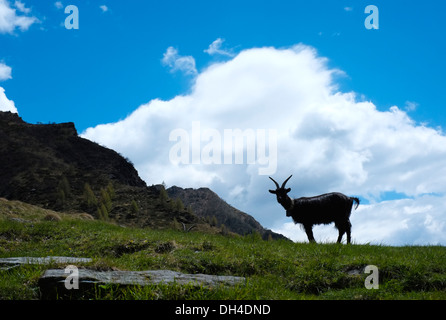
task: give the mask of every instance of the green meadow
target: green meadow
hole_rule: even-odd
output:
[[[76,267],[98,270],[153,270],[166,269],[188,273],[241,276],[246,278],[245,283],[234,286],[207,287],[192,285],[167,284],[143,286],[98,285],[93,292],[76,298],[105,300],[208,299],[274,299],[446,299],[446,248],[439,246],[413,246],[393,247],[382,245],[355,244],[347,245],[328,243],[323,244],[295,243],[283,240],[263,241],[259,235],[236,236],[172,230],[156,230],[124,227],[108,222],[87,219],[81,215],[56,213],[18,202],[3,202],[0,207],[0,258],[28,256],[36,257],[57,256],[86,257],[93,258],[92,262],[81,264]],[[48,268],[65,268],[65,266],[53,263],[46,265],[26,265],[9,268],[0,265],[0,299],[39,299],[38,279]],[[368,264],[378,267],[379,289],[366,289],[365,282],[368,275],[363,270]]]

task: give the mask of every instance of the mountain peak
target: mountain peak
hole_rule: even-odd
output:
[[[16,113],[15,113],[8,111],[0,111],[0,120],[3,121],[14,121],[23,122],[22,118]]]
[[[78,136],[74,123],[70,122],[57,124],[30,124],[25,122],[16,114],[9,112],[0,112],[0,196],[10,199],[19,200],[55,210],[61,210],[69,207],[73,210],[82,211],[81,201],[86,183],[90,184],[92,188],[98,190],[105,187],[110,183],[120,185],[134,187],[146,187],[145,183],[139,176],[132,164],[116,152]],[[65,190],[64,197],[58,195],[61,183],[66,180],[63,184],[68,184],[70,191]]]

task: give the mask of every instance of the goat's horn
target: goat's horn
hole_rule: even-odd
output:
[[[284,188],[287,182],[292,176],[291,174],[283,183],[281,188]]]
[[[281,188],[279,186],[279,185],[273,178],[269,177],[275,184],[277,189]]]

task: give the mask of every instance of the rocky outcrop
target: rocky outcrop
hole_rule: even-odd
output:
[[[209,222],[218,226],[224,225],[230,232],[236,233],[242,235],[251,234],[255,232],[261,235],[265,241],[270,237],[273,239],[287,239],[287,238],[270,230],[266,229],[256,220],[250,215],[237,209],[230,205],[222,199],[214,192],[208,188],[201,188],[197,189],[189,188],[181,188],[176,186],[172,186],[166,190],[170,198],[175,199],[180,199],[186,207],[190,207],[197,216],[202,218]]]

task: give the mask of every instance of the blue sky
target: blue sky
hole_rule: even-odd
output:
[[[189,131],[195,120],[221,133],[228,128],[276,130],[278,137],[277,170],[270,174],[282,181],[291,174],[292,197],[307,196],[333,191],[359,196],[364,201],[352,219],[354,241],[396,244],[446,243],[446,183],[441,179],[446,173],[444,162],[446,158],[445,63],[446,50],[444,14],[446,10],[446,1],[258,1],[123,1],[103,0],[75,1],[0,0],[0,110],[16,109],[27,123],[74,122],[79,134],[118,151],[132,160],[142,178],[149,184],[163,182],[184,187],[209,187],[234,206],[251,214],[264,225],[299,241],[305,241],[305,235],[284,216],[283,210],[265,190],[271,188],[271,181],[256,171],[260,163],[237,165],[179,165],[169,158],[172,144],[168,134],[179,128]],[[367,29],[363,23],[369,15],[363,11],[369,4],[379,8],[379,29]],[[79,12],[79,29],[66,29],[64,23],[69,14],[63,11],[69,5],[77,5]],[[321,228],[319,239],[326,240],[337,235],[333,230]],[[379,232],[372,232],[374,224],[380,226]]]
[[[17,28],[11,33],[0,34],[0,61],[12,68],[12,79],[0,82],[9,99],[13,100],[21,116],[29,122],[74,121],[80,132],[91,126],[122,119],[138,106],[154,98],[168,99],[189,90],[190,79],[180,74],[171,74],[160,62],[167,47],[174,46],[181,54],[194,56],[199,71],[215,60],[203,52],[217,37],[225,39],[224,46],[238,52],[246,48],[267,46],[284,47],[302,43],[315,47],[320,55],[328,58],[330,66],[343,70],[347,76],[339,81],[346,91],[352,90],[364,95],[380,108],[385,109],[392,105],[404,106],[406,101],[415,102],[418,108],[410,113],[414,120],[444,127],[446,122],[444,81],[446,48],[443,15],[446,10],[446,2],[442,1],[192,1],[134,1],[130,3],[121,1],[61,1],[63,8],[57,9],[54,1],[23,1],[31,11],[27,15],[39,19],[24,32]],[[364,9],[369,3],[379,7],[380,23],[378,30],[367,30],[364,26]],[[63,9],[71,3],[79,7],[80,30],[66,30],[63,24],[67,15]],[[14,0],[9,0],[10,6],[14,9]],[[108,6],[104,13],[100,5]]]

